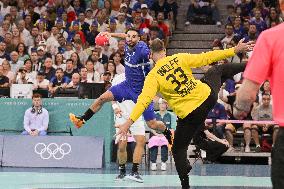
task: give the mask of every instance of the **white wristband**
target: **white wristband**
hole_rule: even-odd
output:
[[[113,104],[112,105],[113,110],[117,109],[118,108],[120,107],[115,103]]]

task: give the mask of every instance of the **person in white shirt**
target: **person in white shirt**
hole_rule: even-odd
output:
[[[132,128],[131,126],[131,137],[124,137],[116,136],[116,143],[118,143],[118,160],[120,173],[116,178],[116,180],[123,180],[124,177],[131,180],[135,180],[137,182],[144,182],[138,171],[139,164],[141,163],[145,142],[145,129],[144,122],[141,115],[138,120],[134,123]],[[122,123],[127,119],[134,107],[134,102],[130,100],[127,100],[119,103],[117,102],[111,102],[114,104],[112,105],[115,115],[115,125]],[[130,174],[126,176],[126,172],[125,165],[127,161],[127,153],[126,149],[127,143],[132,141],[135,141],[136,143],[133,155],[133,165],[132,170]],[[125,74],[121,74],[116,76],[112,81],[112,85],[117,85],[125,80]]]
[[[36,79],[33,84],[33,90],[40,89],[44,89],[48,90],[49,84],[49,80],[45,79],[45,75],[44,72],[38,72],[37,77],[36,75]]]
[[[96,70],[94,66],[94,62],[91,60],[87,60],[86,64],[87,72],[87,83],[100,83],[100,73]]]
[[[79,73],[73,73],[71,81],[66,87],[66,88],[73,89],[77,89],[78,90],[80,82],[80,77]]]
[[[39,136],[46,136],[47,134],[48,125],[49,121],[49,115],[48,111],[44,108],[42,106],[42,102],[41,95],[39,94],[34,94],[32,97],[32,107],[28,108],[25,112],[24,119],[24,127],[25,131],[22,132],[22,135]]]

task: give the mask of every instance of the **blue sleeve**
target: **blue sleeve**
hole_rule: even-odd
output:
[[[219,106],[220,115],[219,116],[220,119],[227,119],[227,114],[225,108],[221,103]]]
[[[63,82],[68,84],[70,81],[68,77],[64,77],[63,80]]]
[[[54,84],[56,77],[52,77],[50,80],[51,83]]]

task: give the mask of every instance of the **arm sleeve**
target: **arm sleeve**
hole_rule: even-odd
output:
[[[44,116],[43,114],[43,116],[42,125],[40,129],[38,130],[41,131],[47,131],[49,122],[49,115],[48,111],[43,111]]]
[[[155,96],[159,88],[159,85],[157,80],[154,74],[154,72],[150,72],[146,78],[142,92],[139,96],[136,104],[130,116],[130,119],[134,122],[139,118],[152,101],[152,100]]]
[[[259,84],[263,83],[265,79],[266,79],[270,76],[272,69],[272,60],[271,62],[272,49],[271,45],[269,45],[267,37],[265,30],[264,32],[262,32],[257,41],[255,46],[251,57],[249,60],[248,65],[247,65],[243,76],[245,78],[255,82]]]
[[[183,58],[182,64],[187,67],[189,68],[193,68],[200,67],[211,64],[212,63],[226,58],[231,57],[235,55],[234,50],[234,48],[228,48],[230,49],[221,50],[217,50],[211,51],[204,53],[197,54],[183,53],[179,54],[179,56]]]
[[[24,117],[24,129],[28,132],[32,131],[31,130],[29,126],[29,122],[30,122],[28,114],[28,110],[26,110]]]

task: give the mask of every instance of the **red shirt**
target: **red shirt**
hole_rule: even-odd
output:
[[[271,88],[271,92],[273,95],[273,118],[280,126],[284,127],[284,73],[284,24],[280,24],[268,30],[263,31],[259,37],[254,48],[253,54],[249,61],[244,74],[244,78],[248,79],[257,83],[262,84],[267,78],[270,82]]]

